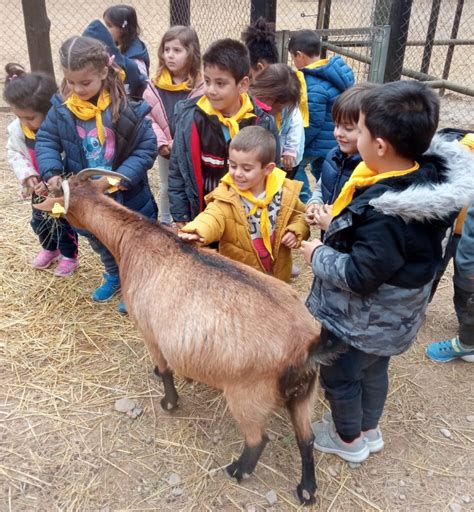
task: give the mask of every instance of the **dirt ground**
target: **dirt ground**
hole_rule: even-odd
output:
[[[2,150],[0,154],[0,312],[0,511],[170,511],[299,510],[293,492],[300,476],[300,460],[289,420],[284,410],[273,415],[268,428],[271,439],[253,475],[241,485],[224,477],[220,469],[240,453],[243,441],[219,392],[178,379],[181,407],[173,414],[164,413],[159,406],[163,386],[151,375],[152,365],[133,323],[116,313],[117,300],[100,306],[89,299],[90,292],[100,281],[101,267],[83,239],[80,243],[81,269],[69,279],[55,278],[51,271],[34,271],[29,264],[39,246],[29,226],[30,206],[17,200],[17,185]],[[439,366],[427,360],[423,351],[428,342],[452,337],[457,327],[452,304],[451,271],[442,281],[415,346],[407,353],[392,360],[390,392],[381,425],[386,443],[384,450],[353,469],[333,456],[316,454],[318,487],[316,511],[441,511],[474,510],[474,479],[473,366],[461,361]],[[130,397],[144,412],[134,420],[114,410],[116,399]],[[304,299],[312,279],[306,268],[293,284]],[[0,114],[0,145],[5,146],[5,129],[12,116]],[[312,415],[318,420],[327,408],[320,392]],[[277,494],[277,503],[270,507],[265,495],[273,489]],[[154,189],[158,193],[156,168],[151,173]],[[450,437],[445,437],[440,429],[448,429]]]

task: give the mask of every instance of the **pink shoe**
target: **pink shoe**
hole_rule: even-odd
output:
[[[37,269],[46,269],[50,267],[52,263],[59,259],[60,254],[59,250],[51,251],[44,249],[42,249],[34,259],[32,263],[32,266]]]
[[[54,272],[54,275],[62,277],[66,277],[72,275],[79,265],[79,261],[78,258],[74,258],[74,259],[61,256],[59,260],[59,263],[57,267]]]

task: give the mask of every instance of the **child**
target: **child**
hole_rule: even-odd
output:
[[[361,161],[357,148],[359,111],[362,97],[365,92],[376,85],[371,83],[362,83],[353,86],[340,95],[334,103],[332,110],[332,116],[335,123],[334,136],[338,145],[328,153],[323,163],[320,178],[316,184],[316,188],[306,207],[306,219],[309,224],[313,224],[323,231],[327,230],[329,224],[332,218],[331,211],[331,206],[337,198],[343,186],[351,176],[354,169]]]
[[[203,57],[204,71],[204,96],[179,103],[175,109],[176,130],[170,164],[169,191],[171,214],[175,222],[181,224],[191,220],[204,209],[204,197],[216,187],[228,169],[228,143],[242,127],[256,124],[269,129],[278,141],[278,135],[273,117],[254,103],[247,93],[249,82],[249,58],[247,48],[237,40],[223,39],[212,43]]]
[[[201,61],[199,41],[194,29],[187,26],[174,26],[169,29],[162,38],[158,52],[159,65],[156,77],[153,82],[149,82],[143,96],[152,109],[150,114],[157,139],[159,152],[158,158],[160,175],[160,196],[159,221],[165,224],[171,224],[172,220],[169,202],[168,191],[169,161],[173,139],[173,118],[175,105],[178,101],[197,96],[201,96],[203,92],[203,83],[201,77]]]
[[[136,62],[141,73],[147,76],[149,75],[150,60],[147,48],[143,42],[139,37],[141,31],[138,23],[136,10],[132,6],[121,4],[108,7],[103,14],[103,19],[122,55]]]
[[[250,63],[250,76],[251,80],[256,79],[259,74],[271,64],[275,64],[279,62],[277,46],[276,45],[275,33],[266,22],[264,18],[260,17],[255,23],[247,27],[242,36],[244,43],[249,51]]]
[[[32,202],[38,199],[32,192],[41,179],[38,172],[38,167],[35,152],[36,134],[51,105],[51,97],[57,92],[57,86],[53,78],[43,73],[26,73],[23,67],[13,63],[8,63],[5,68],[7,75],[3,97],[17,117],[8,127],[9,137],[7,147],[8,159],[12,169],[21,184],[23,198],[32,195]],[[42,249],[33,260],[32,266],[37,269],[45,269],[50,267],[55,261],[60,260],[53,275],[64,277],[71,275],[79,265],[79,261],[77,257],[77,235],[65,219],[54,220],[33,207],[32,212],[31,227],[38,236]]]
[[[122,54],[111,33],[104,23],[100,20],[93,20],[84,31],[82,35],[86,37],[90,37],[101,41],[105,46],[112,59],[119,68],[123,70],[122,77],[126,94],[131,98],[142,100],[142,96],[147,84],[147,74],[141,72],[136,60],[128,57]]]
[[[309,230],[304,218],[304,206],[297,197],[302,184],[285,179],[285,173],[276,167],[274,162],[276,147],[275,139],[269,131],[259,126],[245,127],[232,139],[229,148],[229,173],[223,177],[219,186],[206,197],[207,208],[192,221],[183,227],[179,235],[183,240],[198,241],[206,245],[219,240],[219,253],[249,265],[258,270],[269,273],[282,280],[289,281],[292,267],[291,249],[299,247],[302,240],[308,238]]]
[[[98,40],[86,37],[71,37],[60,48],[60,60],[64,75],[64,80],[61,92],[63,96],[56,95],[52,101],[52,106],[37,136],[37,157],[41,175],[50,188],[57,188],[62,176],[68,173],[76,174],[84,168],[90,167],[116,171],[130,179],[120,185],[116,197],[117,201],[151,219],[156,219],[157,208],[148,183],[147,171],[152,167],[157,154],[156,139],[148,117],[149,107],[145,102],[137,103],[127,100],[118,68],[112,61],[104,45]],[[104,281],[92,294],[92,300],[100,302],[108,301],[121,288],[117,264],[111,254],[92,234],[85,232],[91,246],[99,255],[105,268]],[[60,156],[64,152],[64,162]],[[123,311],[123,305],[118,309]]]
[[[346,183],[333,206],[334,217],[322,243],[318,240],[302,244],[302,252],[307,262],[311,264],[315,277],[307,303],[308,308],[323,325],[323,334],[336,344],[341,343],[347,349],[329,366],[321,366],[320,379],[331,407],[331,413],[313,425],[316,450],[336,454],[348,461],[360,463],[372,452],[380,451],[384,444],[378,424],[383,411],[388,389],[388,368],[390,357],[406,351],[415,339],[424,317],[436,268],[442,257],[442,241],[458,209],[474,196],[474,184],[460,150],[455,143],[437,143],[439,154],[425,153],[435,132],[439,116],[439,100],[433,91],[416,81],[400,81],[373,88],[362,99],[359,121],[358,150],[363,160]]]
[[[344,62],[340,56],[334,56],[330,59],[320,59],[321,49],[320,35],[311,30],[301,30],[291,37],[288,48],[297,69],[302,71],[299,75],[302,85],[302,96],[300,106],[303,116],[305,131],[305,146],[304,157],[295,178],[303,181],[302,200],[306,203],[310,198],[310,191],[308,179],[305,170],[306,164],[312,164],[312,172],[317,182],[320,176],[322,163],[328,151],[337,145],[333,135],[334,125],[331,115],[332,106],[337,97],[354,83],[354,76],[352,70]]]

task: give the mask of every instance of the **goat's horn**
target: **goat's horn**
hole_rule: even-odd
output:
[[[70,189],[69,184],[67,180],[63,180],[61,184],[64,194],[64,214],[68,214],[70,195]]]
[[[100,169],[90,168],[86,168],[79,172],[77,176],[81,181],[85,181],[92,176],[107,176],[116,178],[122,180],[127,181],[131,181],[129,178],[119,173],[111,171]]]

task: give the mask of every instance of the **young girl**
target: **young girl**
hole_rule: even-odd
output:
[[[121,53],[126,57],[135,60],[140,71],[144,74],[148,76],[149,72],[150,60],[147,48],[143,42],[139,37],[141,31],[138,24],[136,11],[132,6],[121,4],[117,4],[106,9],[103,15],[104,21]]]
[[[251,84],[250,91],[256,99],[271,108],[271,112],[275,118],[280,137],[281,157],[282,167],[287,173],[287,177],[291,179],[296,171],[297,167],[303,156],[304,146],[304,130],[302,117],[298,107],[300,92],[300,84],[295,72],[285,64],[271,64],[258,74]]]
[[[53,78],[43,73],[26,73],[22,66],[10,62],[5,68],[7,74],[4,98],[17,117],[8,127],[9,137],[7,147],[8,159],[11,166],[22,187],[22,195],[24,199],[32,194],[32,201],[37,200],[37,196],[31,193],[40,180],[35,152],[36,133],[44,119],[51,105],[51,97],[57,92],[57,86]],[[54,272],[55,275],[64,277],[72,274],[79,265],[77,254],[77,235],[64,218],[56,221],[33,208],[31,224],[33,230],[38,236],[42,249],[33,260],[32,267],[39,269],[46,269],[59,259],[58,265]]]
[[[64,79],[61,90],[62,96],[57,95],[52,98],[52,106],[37,136],[37,155],[40,172],[49,188],[57,188],[61,179],[66,173],[76,174],[84,168],[91,167],[117,171],[131,180],[121,184],[115,198],[119,202],[149,218],[156,218],[157,208],[148,183],[147,172],[153,165],[157,152],[156,139],[147,115],[150,107],[143,102],[137,103],[127,100],[119,70],[100,41],[86,37],[71,37],[60,48],[60,61],[63,69]],[[98,253],[105,268],[104,281],[92,294],[92,299],[100,302],[107,301],[121,288],[117,264],[108,250],[91,233],[81,233],[87,236],[93,249]],[[118,310],[124,311],[122,303]],[[64,152],[64,162],[60,156]]]
[[[173,26],[165,33],[158,49],[159,64],[156,77],[148,85],[143,97],[152,108],[151,115],[159,149],[160,191],[160,222],[171,225],[172,220],[169,203],[168,190],[169,162],[174,133],[173,122],[174,107],[178,101],[203,94],[203,83],[201,79],[201,61],[199,40],[194,29],[187,26]]]

